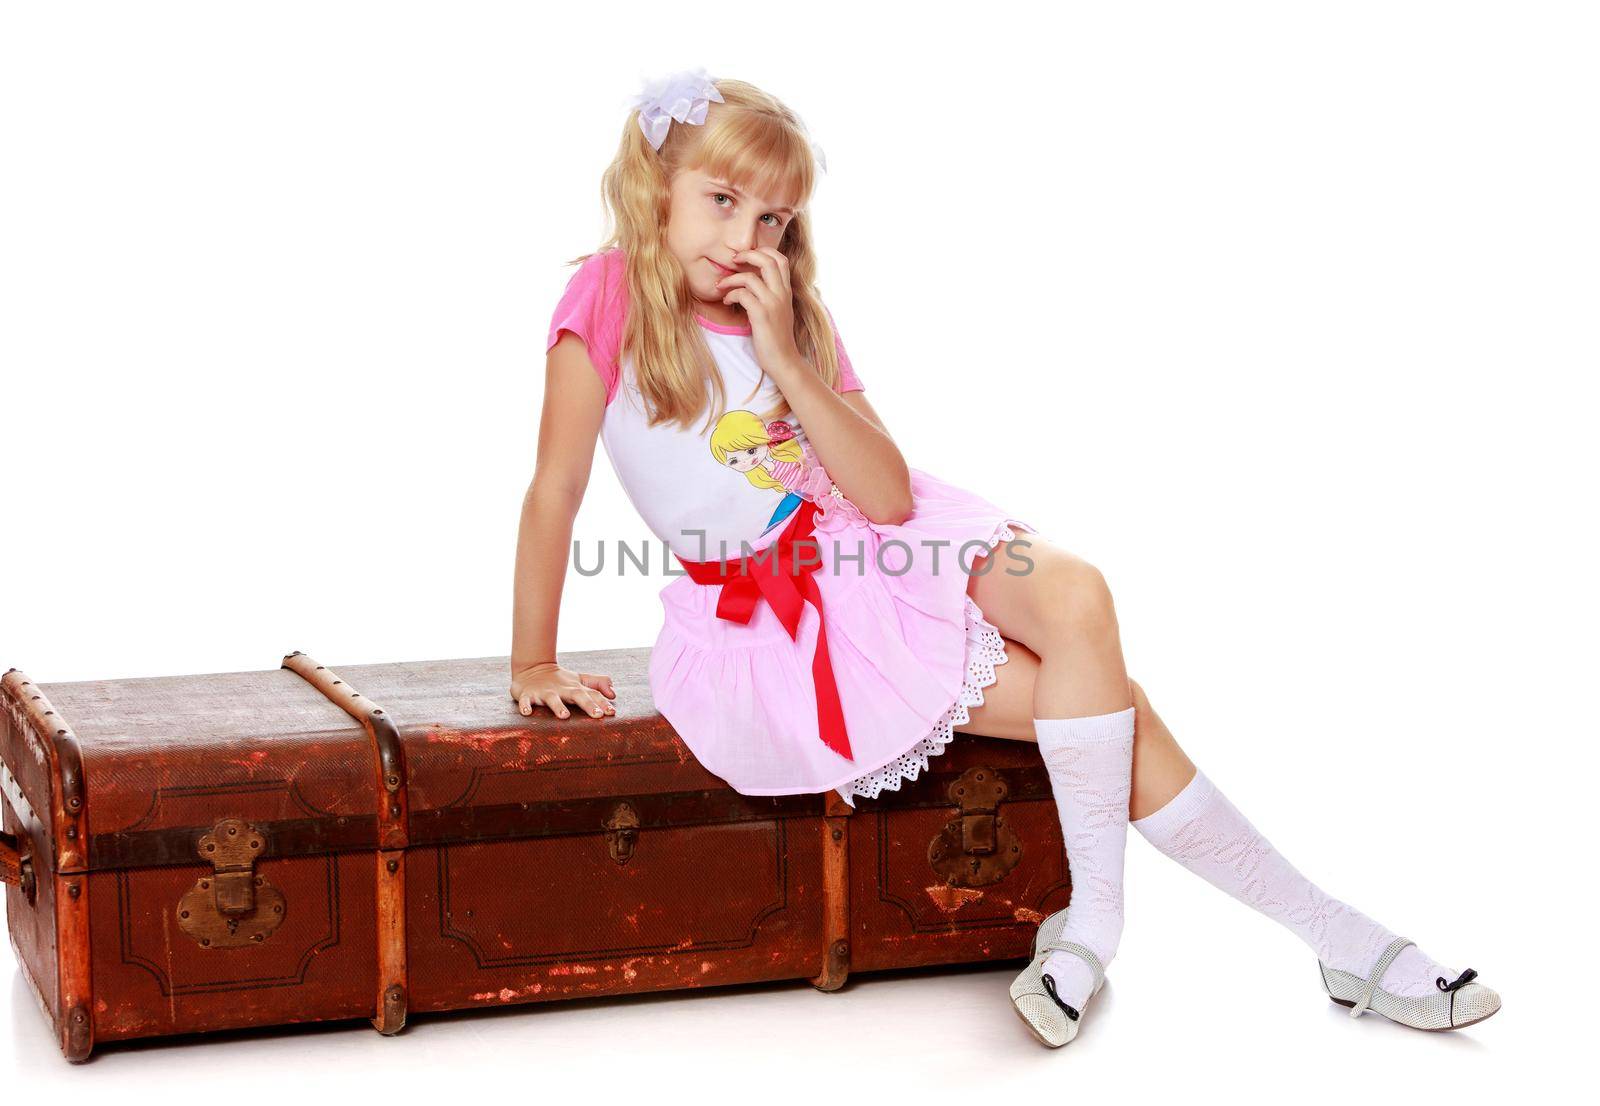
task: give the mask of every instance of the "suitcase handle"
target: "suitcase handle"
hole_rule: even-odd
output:
[[[0,883],[16,885],[31,902],[34,886],[31,855],[22,854],[18,837],[12,834],[0,832]]]

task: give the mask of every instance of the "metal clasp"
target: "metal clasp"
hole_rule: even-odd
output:
[[[603,823],[606,833],[608,849],[611,856],[619,865],[626,864],[633,854],[639,831],[640,820],[636,811],[630,803],[624,801],[617,804]]]
[[[959,807],[959,815],[946,823],[930,843],[928,851],[930,864],[949,886],[975,887],[988,885],[1003,879],[1021,859],[1021,841],[999,812],[1000,804],[1008,793],[1008,786],[992,768],[975,767],[967,770],[948,787],[947,794]]]
[[[282,923],[286,908],[283,894],[254,871],[255,862],[265,849],[265,834],[240,819],[222,819],[196,842],[198,856],[212,865],[213,875],[199,879],[182,897],[177,907],[178,925],[203,947],[237,947],[262,942]]]

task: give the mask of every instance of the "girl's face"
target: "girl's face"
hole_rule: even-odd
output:
[[[770,447],[766,445],[762,445],[729,452],[726,456],[726,466],[737,472],[748,472],[762,463],[769,454]]]
[[[740,305],[721,302],[731,288],[718,289],[716,281],[732,272],[758,272],[755,265],[734,261],[734,254],[761,247],[777,248],[794,213],[792,208],[769,198],[750,195],[700,169],[679,170],[671,180],[667,245],[686,273],[697,312],[711,321],[734,325],[745,325],[746,319]]]

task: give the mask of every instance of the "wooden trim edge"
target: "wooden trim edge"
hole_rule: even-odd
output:
[[[849,934],[850,924],[849,896],[850,892],[850,867],[849,862],[850,818],[855,809],[834,792],[826,794],[822,826],[823,949],[821,971],[809,981],[814,987],[825,992],[838,990],[848,978],[850,964]]]
[[[408,995],[408,970],[406,947],[405,851],[409,843],[408,822],[409,817],[408,784],[403,746],[397,725],[386,711],[301,650],[285,655],[281,666],[296,673],[362,725],[374,751],[378,847],[375,853],[375,912],[376,972],[372,1026],[385,1035],[397,1034],[406,1022]]]
[[[48,876],[55,881],[57,1008],[54,1014],[59,1046],[67,1060],[78,1063],[88,1059],[94,1045],[94,1029],[87,869],[87,836],[84,830],[88,797],[80,743],[63,716],[58,713],[40,688],[14,667],[0,677],[0,696],[14,723],[21,727],[20,739],[33,742],[46,756],[50,780],[51,834],[55,857]],[[46,878],[44,871],[36,871],[35,878]]]

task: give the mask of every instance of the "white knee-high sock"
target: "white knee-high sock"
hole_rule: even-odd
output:
[[[1290,864],[1233,805],[1205,774],[1198,770],[1194,778],[1158,811],[1130,823],[1158,850],[1238,900],[1278,922],[1302,939],[1327,966],[1366,978],[1395,934],[1350,905],[1327,895]],[[1414,944],[1402,950],[1384,974],[1382,988],[1404,997],[1435,993],[1440,976],[1448,983],[1461,974],[1433,961]]]
[[[1072,889],[1060,938],[1082,943],[1093,951],[1104,968],[1115,957],[1123,927],[1123,880],[1135,718],[1134,706],[1119,712],[1067,719],[1033,719],[1039,747],[1049,775],[1063,831]],[[1043,967],[1062,1001],[1081,1010],[1093,987],[1093,972],[1080,957],[1059,950],[1049,955]]]

